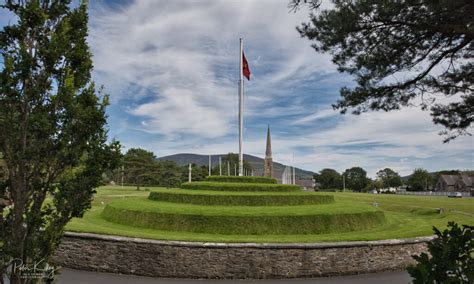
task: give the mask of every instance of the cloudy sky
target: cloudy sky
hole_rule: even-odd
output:
[[[243,37],[245,53],[252,73],[251,81],[245,83],[244,153],[264,157],[266,126],[271,126],[274,161],[291,164],[293,154],[295,166],[315,171],[329,167],[340,171],[353,166],[361,166],[372,176],[381,168],[390,167],[405,175],[420,167],[433,171],[445,169],[473,169],[473,137],[461,137],[448,144],[443,144],[438,132],[443,129],[432,124],[429,114],[414,107],[389,113],[375,112],[358,115],[341,115],[330,107],[339,98],[339,89],[344,86],[353,86],[352,77],[337,72],[328,55],[318,54],[310,47],[311,42],[300,37],[295,28],[299,24],[308,20],[308,11],[288,12],[288,0],[232,1],[160,1],[156,0],[110,1],[90,1],[90,44],[94,54],[94,80],[110,94],[112,102],[108,110],[109,134],[122,142],[126,148],[140,147],[153,151],[158,156],[180,153],[217,154],[238,151],[238,87],[239,37]],[[7,16],[1,12],[2,24],[6,23]]]

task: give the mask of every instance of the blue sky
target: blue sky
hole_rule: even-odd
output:
[[[390,167],[405,175],[420,167],[433,171],[445,169],[473,169],[473,137],[461,137],[448,144],[443,144],[438,132],[443,129],[432,124],[429,114],[415,107],[389,113],[373,112],[358,116],[341,115],[330,107],[339,97],[339,89],[344,86],[353,86],[352,77],[338,73],[328,54],[318,54],[310,47],[311,42],[300,37],[295,28],[299,24],[308,20],[308,11],[289,13],[286,0],[246,1],[138,1],[90,1],[90,44],[94,54],[94,79],[110,95],[112,103],[108,109],[109,135],[121,141],[126,148],[140,147],[153,151],[158,156],[180,153],[216,154],[238,151],[238,95],[237,90],[239,47],[239,37],[243,37],[245,53],[252,73],[251,81],[245,84],[244,151],[263,158],[267,123],[271,126],[274,161],[290,164],[294,156],[295,166],[314,171],[329,167],[340,171],[353,166],[361,166],[372,176],[381,168]],[[9,16],[2,11],[0,15],[2,26],[8,22]]]

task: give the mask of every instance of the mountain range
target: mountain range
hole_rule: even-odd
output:
[[[176,162],[180,166],[188,165],[190,163],[194,163],[199,166],[204,165],[208,166],[209,160],[209,155],[203,155],[187,153],[182,153],[161,157],[157,160],[167,160]],[[244,154],[244,160],[250,163],[254,171],[254,175],[259,176],[263,176],[264,159],[255,156]],[[274,177],[280,179],[284,170],[287,165],[282,164],[274,161],[273,164],[273,173]],[[299,168],[295,168],[295,173],[298,178],[303,179],[311,179],[315,172],[304,170]],[[218,165],[219,161],[219,157],[224,157],[228,154],[219,154],[217,155],[211,155],[211,162],[212,166]]]

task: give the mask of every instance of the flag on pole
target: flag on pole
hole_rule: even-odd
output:
[[[242,72],[245,77],[249,80],[250,80],[250,76],[251,74],[248,63],[245,56],[244,52],[242,51],[243,62],[242,67],[243,68]]]

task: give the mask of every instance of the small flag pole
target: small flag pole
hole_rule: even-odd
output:
[[[239,55],[240,59],[239,70],[239,176],[243,176],[243,100],[244,95],[243,76],[243,41],[241,37],[240,39],[240,51]]]

